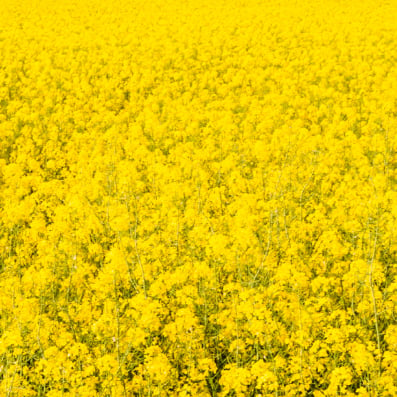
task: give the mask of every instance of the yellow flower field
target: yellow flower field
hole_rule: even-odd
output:
[[[0,5],[0,397],[68,397],[193,396],[197,397],[294,396],[397,396],[397,1],[365,0],[1,0]]]

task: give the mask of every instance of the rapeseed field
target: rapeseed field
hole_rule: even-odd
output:
[[[82,397],[179,396],[184,397],[397,396],[397,1],[363,0],[1,0],[0,5],[0,397]]]

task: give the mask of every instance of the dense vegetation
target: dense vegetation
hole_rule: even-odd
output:
[[[397,117],[397,5],[396,1],[236,0],[43,0],[1,0],[0,11],[0,397],[167,396],[397,396]]]

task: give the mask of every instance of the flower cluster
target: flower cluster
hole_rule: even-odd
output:
[[[42,0],[1,0],[0,13],[0,396],[14,397],[245,396],[396,396],[397,392],[397,27],[397,5],[394,1],[239,0]]]

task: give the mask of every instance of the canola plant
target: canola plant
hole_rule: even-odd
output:
[[[216,396],[222,397],[307,396],[397,396],[397,1],[348,0],[2,0],[0,4],[0,397],[45,397]]]

